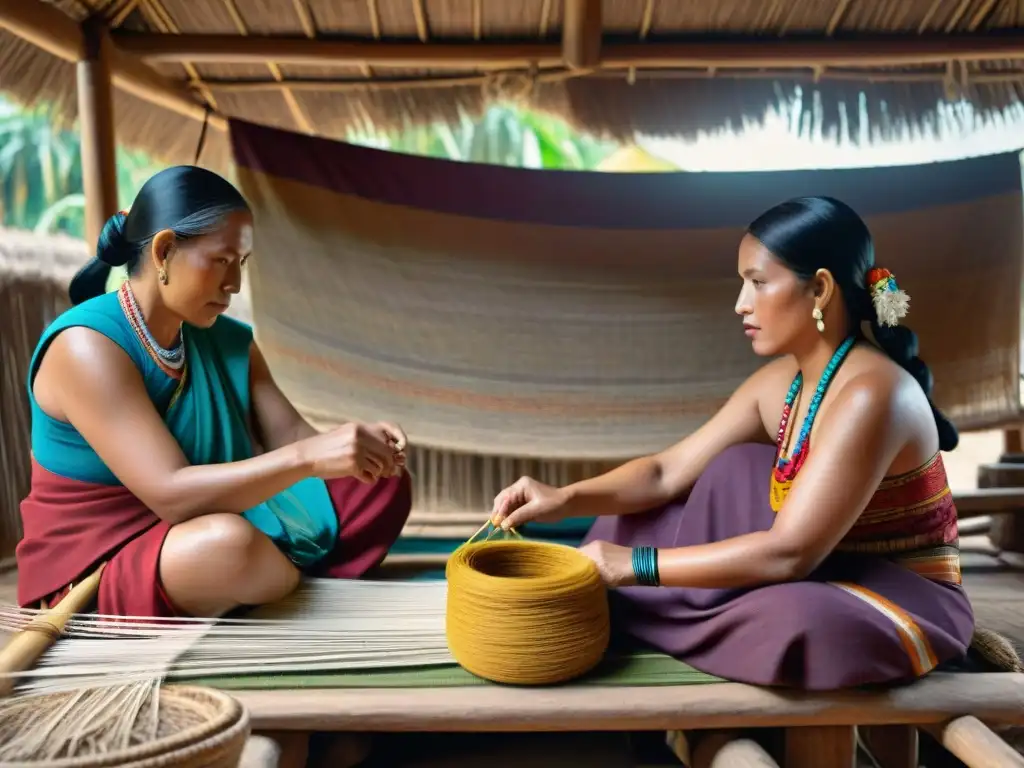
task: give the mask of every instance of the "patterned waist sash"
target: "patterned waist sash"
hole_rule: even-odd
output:
[[[836,549],[840,551],[879,555],[898,563],[931,580],[957,584],[961,583],[957,513],[940,452],[936,453],[924,466],[907,473],[886,478],[881,484],[861,516]]]

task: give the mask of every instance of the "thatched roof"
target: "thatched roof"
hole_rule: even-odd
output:
[[[157,106],[137,94],[154,79],[142,61],[218,114],[336,138],[370,121],[378,127],[455,118],[462,110],[477,114],[492,98],[520,98],[598,134],[628,139],[634,131],[663,136],[693,136],[697,131],[737,127],[804,89],[806,114],[827,130],[839,127],[856,141],[865,119],[878,137],[913,128],[934,126],[941,103],[965,99],[985,116],[1019,102],[1024,81],[1024,36],[1019,3],[1005,0],[661,0],[162,0],[0,0],[0,87],[21,101],[53,100],[67,117],[75,115],[74,66],[55,52],[63,43],[48,31],[41,43],[49,53],[3,30],[25,27],[27,17],[60,11],[63,24],[99,14],[113,29],[112,38],[135,95],[121,91],[116,99],[118,139],[167,160],[192,161],[202,121]],[[209,130],[203,161],[219,166],[227,156],[224,130]]]

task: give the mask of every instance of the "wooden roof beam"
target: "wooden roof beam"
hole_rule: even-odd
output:
[[[1002,34],[898,35],[811,39],[766,37],[742,39],[640,42],[602,42],[600,67],[618,69],[633,67],[652,69],[690,67],[724,69],[906,66],[945,63],[949,61],[1024,60],[1024,30]],[[564,63],[562,47],[558,42],[532,42],[514,43],[358,41],[288,36],[182,35],[158,35],[114,30],[111,36],[120,51],[151,62],[266,63],[349,66],[363,64],[379,67],[492,69],[560,66]],[[16,0],[0,0],[0,8],[16,5]]]
[[[602,58],[603,68],[641,67],[653,69],[687,66],[721,69],[740,69],[802,67],[877,67],[943,64],[949,61],[991,61],[1024,59],[1024,32],[1015,31],[1007,34],[912,35],[902,34],[834,38],[781,37],[678,42],[604,43]]]
[[[75,63],[83,58],[83,35],[80,26],[71,18],[52,5],[41,2],[22,0],[0,0],[0,27],[20,38],[68,62]],[[206,108],[197,101],[188,89],[165,78],[150,67],[138,56],[115,47],[110,56],[110,68],[113,84],[122,90],[150,103],[200,121],[206,117]],[[210,115],[209,125],[226,131],[227,121],[220,116]]]
[[[591,69],[600,65],[601,56],[603,24],[602,17],[602,0],[565,0],[562,34],[562,47],[563,57],[567,66],[573,69]]]
[[[164,6],[161,0],[141,0],[137,3],[142,16],[150,27],[155,29],[162,34],[180,34],[180,30],[177,25]],[[217,109],[217,102],[211,91],[206,87],[197,69],[189,62],[181,62],[190,80],[191,85],[213,109]]]
[[[473,67],[478,65],[485,68],[524,67],[534,63],[550,67],[563,63],[559,43],[442,43],[398,42],[367,40],[354,41],[290,36],[246,36],[215,34],[188,34],[172,36],[116,31],[113,37],[118,48],[154,62],[178,62],[184,60],[207,63],[263,63],[268,60],[282,64],[350,66],[361,63],[377,66],[410,67]]]

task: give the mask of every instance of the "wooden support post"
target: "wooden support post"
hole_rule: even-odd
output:
[[[1003,454],[1019,454],[1024,453],[1024,440],[1022,440],[1022,430],[1018,427],[1005,429],[1003,432],[1003,441],[1004,445],[1003,450]]]
[[[603,24],[602,19],[602,0],[566,0],[563,20],[562,47],[563,57],[568,67],[575,69],[586,69],[600,66]]]
[[[856,735],[854,726],[806,726],[786,728],[784,768],[856,768]]]
[[[875,725],[858,728],[860,738],[864,746],[874,759],[879,768],[919,768],[919,749],[917,729],[911,725]]]
[[[78,109],[81,145],[83,185],[86,203],[85,219],[86,239],[90,249],[94,249],[104,222],[118,210],[116,161],[111,66],[111,46],[106,28],[99,19],[85,20],[82,26],[82,51],[76,66],[77,74]]]

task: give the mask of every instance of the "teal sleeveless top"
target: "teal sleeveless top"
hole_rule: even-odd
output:
[[[31,442],[34,459],[44,469],[65,478],[91,484],[122,485],[73,425],[53,418],[40,409],[33,392],[34,380],[44,353],[58,333],[72,327],[86,327],[102,334],[128,354],[140,372],[151,401],[192,465],[224,463],[248,459],[254,454],[246,420],[250,412],[249,366],[253,332],[249,325],[222,315],[208,330],[185,325],[182,330],[186,351],[186,373],[181,381],[168,376],[151,357],[124,314],[116,291],[95,297],[62,313],[43,333],[32,356],[27,380],[31,417]],[[315,564],[334,548],[338,534],[338,518],[324,481],[309,477],[242,515],[270,538],[299,567]]]
[[[62,314],[44,331],[30,362],[28,381],[31,421],[31,445],[36,462],[45,469],[60,476],[85,482],[109,485],[121,485],[119,481],[75,428],[71,424],[52,418],[40,408],[34,395],[34,380],[43,356],[54,338],[62,331],[72,327],[85,327],[101,333],[125,351],[139,370],[150,398],[161,415],[165,414],[178,382],[162,371],[148,353],[121,309],[117,293],[107,293],[73,307]],[[228,320],[236,327],[217,329],[214,333],[226,332],[252,337],[244,325]]]

